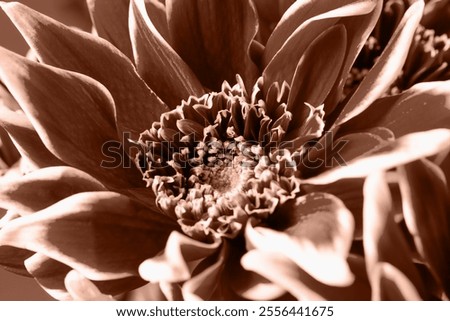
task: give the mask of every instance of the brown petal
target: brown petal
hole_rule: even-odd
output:
[[[0,207],[14,211],[22,215],[26,214],[30,214],[43,209],[65,198],[77,193],[91,191],[106,191],[105,187],[89,175],[79,170],[69,167],[50,167],[31,172],[30,174],[14,179],[3,181],[0,187]]]
[[[129,36],[128,25],[128,16],[130,0],[116,0],[112,6],[110,0],[87,0],[87,2],[91,18],[93,22],[95,29],[99,36],[107,40],[120,50],[132,60],[133,56],[131,44]]]
[[[148,259],[141,264],[139,268],[139,273],[142,278],[151,282],[165,282],[174,283],[184,281],[191,277],[192,269],[196,266],[191,266],[191,263],[209,256],[216,253],[221,243],[220,240],[212,244],[208,244],[194,240],[178,232],[173,231],[170,235],[163,253],[157,256]]]
[[[366,259],[367,272],[372,286],[376,288],[380,281],[380,277],[379,273],[384,271],[377,271],[378,264],[382,262],[387,262],[399,270],[414,284],[417,289],[423,290],[423,285],[412,261],[412,254],[404,237],[394,220],[392,210],[392,201],[388,186],[383,173],[376,172],[367,178],[364,187],[364,206],[363,237],[364,251]]]
[[[215,291],[219,289],[220,291],[221,283],[220,285],[222,271],[223,271],[227,249],[226,243],[224,243],[219,254],[217,258],[214,258],[214,260],[211,264],[207,264],[207,267],[199,273],[190,279],[185,282],[182,287],[182,293],[185,300],[214,300],[213,296]]]
[[[180,104],[182,100],[187,100],[191,95],[198,96],[203,95],[204,91],[202,86],[194,74],[191,70],[158,32],[147,14],[144,0],[131,0],[130,11],[130,30],[132,37],[132,45],[136,63],[137,70],[142,77],[146,82],[167,105],[173,108]]]
[[[15,100],[11,95],[1,84],[0,86],[0,124],[11,136],[21,155],[26,158],[37,168],[50,166],[63,165],[63,162],[54,156],[44,145],[26,116],[22,111]]]
[[[401,94],[384,98],[377,100],[367,109],[359,115],[342,125],[340,132],[351,131],[364,130],[373,126],[381,126],[390,129],[396,137],[399,137],[413,132],[422,131],[438,128],[450,128],[450,81],[445,81],[441,82],[437,82],[419,83]]]
[[[437,129],[428,131],[415,133],[406,135],[395,141],[388,144],[370,155],[355,159],[355,160],[348,162],[346,166],[341,166],[327,171],[317,176],[306,179],[302,182],[309,184],[325,185],[346,178],[352,178],[365,177],[374,172],[385,170],[411,162],[415,160],[437,154],[450,148],[450,130],[444,129]]]
[[[89,280],[76,270],[72,270],[66,275],[65,280],[65,285],[72,298],[77,301],[112,301],[113,299],[111,296],[102,294],[96,286]]]
[[[154,26],[159,33],[166,41],[170,42],[170,36],[169,32],[168,27],[165,4],[159,0],[145,0],[146,10]]]
[[[66,163],[88,173],[111,186],[120,187],[130,186],[141,184],[141,175],[135,167],[119,166],[112,168],[102,168],[101,164],[105,159],[103,144],[110,141],[117,141],[117,136],[114,121],[114,101],[108,91],[95,80],[80,74],[50,67],[30,61],[6,50],[0,48],[0,77],[23,109],[47,148],[55,155]]]
[[[172,46],[197,75],[203,85],[213,90],[219,91],[224,80],[235,84],[236,74],[241,75],[249,93],[257,78],[257,70],[249,55],[249,47],[257,32],[257,19],[255,10],[250,0],[224,0],[220,1],[206,0],[201,2],[194,0],[167,0],[166,3],[169,28]]]
[[[293,78],[287,108],[293,115],[293,119],[290,126],[295,128],[304,123],[309,113],[309,112],[304,106],[304,102],[316,107],[323,104],[326,98],[335,83],[341,69],[346,49],[346,31],[343,25],[336,25],[326,30],[316,39],[311,43],[299,62]]]
[[[266,82],[270,84],[274,82],[282,83],[284,81],[291,83],[294,73],[296,65],[309,45],[324,31],[335,24],[343,24],[347,32],[347,43],[346,56],[341,73],[340,82],[342,77],[346,77],[345,71],[350,68],[361,46],[365,41],[377,19],[381,3],[373,0],[355,1],[350,0],[330,1],[325,2],[315,0],[306,2],[298,1],[288,9],[268,41],[263,59],[265,69],[263,74]],[[342,87],[341,82],[334,85]]]
[[[373,283],[372,285],[373,289],[372,300],[377,301],[404,301],[402,300],[411,301],[417,301],[422,300],[417,290],[408,278],[399,270],[394,266],[385,262],[380,262],[375,265],[373,273]]]
[[[91,280],[109,280],[137,276],[139,264],[146,259],[155,255],[162,250],[169,234],[176,227],[175,223],[162,216],[153,214],[141,206],[122,195],[110,192],[90,192],[73,195],[35,214],[15,219],[0,230],[0,246],[13,246],[38,252],[67,265],[75,269]]]
[[[117,125],[117,129],[121,138],[124,132],[131,133],[133,139],[137,139],[139,134],[150,127],[153,121],[159,120],[161,113],[168,111],[167,107],[147,86],[137,73],[132,64],[119,50],[106,41],[87,33],[70,28],[22,5],[17,3],[3,4],[2,7],[27,41],[31,48],[35,50],[40,61],[57,67],[81,73],[93,78],[103,84],[110,91],[115,103],[115,114]],[[111,19],[111,27],[121,29],[120,24],[121,19],[115,16],[113,12],[120,13],[124,5],[130,1],[120,1],[112,7],[108,1],[97,1],[90,3],[94,8],[95,16],[106,20]],[[127,4],[124,18],[127,24],[128,8]],[[126,27],[126,35],[129,39],[128,27]],[[100,16],[97,9],[104,10]],[[113,30],[112,37],[119,30]]]
[[[36,280],[39,284],[49,295],[58,300],[72,300],[72,296],[67,291],[64,284],[64,278],[71,269],[70,267],[39,253],[36,253],[25,261],[25,265],[28,271]]]
[[[450,198],[447,185],[444,174],[438,166],[426,160],[420,160],[403,166],[399,169],[400,175],[400,185],[403,203],[403,210],[406,223],[411,234],[413,235],[416,246],[419,252],[430,266],[441,283],[447,295],[450,295]]]
[[[241,262],[244,268],[259,274],[288,291],[299,300],[366,300],[370,299],[370,288],[365,275],[360,276],[350,285],[346,287],[331,287],[317,281],[309,275],[291,260],[276,252],[269,252],[253,250],[246,253],[242,258]],[[355,274],[358,272],[360,263],[353,259],[348,261]]]
[[[247,247],[268,251],[277,252],[284,255],[317,280],[323,283],[334,286],[347,286],[353,282],[353,277],[346,261],[353,237],[354,220],[352,215],[340,200],[333,195],[321,193],[313,193],[297,198],[295,206],[288,215],[290,222],[290,226],[281,232],[261,227],[252,228],[251,224],[247,224],[246,233]],[[333,265],[333,270],[326,268]]]
[[[336,125],[340,125],[364,111],[371,103],[381,96],[398,76],[406,59],[410,45],[423,12],[423,1],[415,1],[408,9],[387,46],[373,67],[362,81],[358,88],[347,103],[335,123]]]

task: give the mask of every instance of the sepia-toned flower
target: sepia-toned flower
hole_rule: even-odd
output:
[[[184,300],[358,300],[445,299],[450,292],[449,267],[449,192],[443,169],[450,146],[449,81],[417,81],[395,93],[390,90],[396,85],[415,43],[424,9],[424,1],[410,1],[376,60],[350,92],[345,88],[357,58],[379,20],[384,5],[382,0],[296,1],[269,1],[275,10],[267,10],[265,0],[123,0],[112,6],[107,0],[87,0],[95,31],[87,33],[64,25],[18,3],[0,3],[36,55],[34,61],[0,48],[0,80],[3,85],[0,124],[10,135],[22,158],[18,172],[1,178],[0,206],[7,211],[0,222],[0,264],[10,271],[32,277],[57,300],[153,299]]]

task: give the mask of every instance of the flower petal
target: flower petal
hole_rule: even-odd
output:
[[[119,279],[137,275],[138,265],[147,258],[155,255],[163,248],[170,231],[177,228],[173,222],[162,216],[150,213],[144,208],[122,195],[110,192],[89,192],[74,195],[32,215],[19,218],[11,222],[0,231],[0,245],[18,247],[41,253],[73,268],[92,280],[104,280]]]
[[[412,301],[419,301],[421,298],[417,290],[408,278],[399,270],[394,266],[385,262],[378,262],[374,268],[373,275],[373,279],[374,281],[372,285],[373,289],[372,300],[377,301],[399,301],[403,300]]]
[[[227,248],[226,243],[224,243],[218,256],[213,262],[206,264],[206,268],[196,275],[185,282],[182,287],[182,293],[185,300],[212,300],[216,299],[213,297],[214,293],[218,290],[220,292],[221,285],[220,281],[222,272],[224,268],[225,258],[227,252]]]
[[[340,200],[333,195],[321,193],[313,193],[298,198],[289,215],[290,225],[281,232],[261,227],[252,228],[251,224],[247,224],[246,233],[246,238],[249,243],[248,246],[265,251],[277,252],[286,256],[317,280],[326,284],[334,286],[347,286],[353,282],[353,277],[346,262],[353,237],[354,220],[352,215]],[[333,271],[326,267],[333,266]]]
[[[392,201],[388,186],[383,173],[376,172],[367,178],[364,187],[364,206],[363,237],[364,251],[366,259],[367,272],[372,286],[375,287],[380,281],[376,271],[377,265],[381,262],[386,262],[391,264],[404,274],[419,289],[424,288],[418,273],[413,264],[411,251],[409,250],[408,245],[399,228],[395,222],[392,213]]]
[[[71,269],[70,267],[39,253],[36,253],[25,261],[25,265],[28,271],[35,279],[39,284],[49,295],[58,300],[72,300],[72,296],[67,291],[64,284],[64,278]]]
[[[381,1],[371,0],[356,1],[346,0],[322,2],[318,4],[318,0],[311,1],[297,1],[288,9],[269,39],[264,53],[263,60],[265,68],[263,75],[266,83],[270,84],[274,82],[282,83],[284,81],[291,83],[295,69],[292,64],[296,65],[309,45],[325,30],[333,25],[341,23],[346,27],[347,35],[347,42],[346,57],[341,73],[346,76],[345,72],[349,70],[361,47],[375,24],[381,9]],[[344,83],[338,85],[342,87]]]
[[[39,168],[58,165],[63,165],[64,163],[53,155],[45,146],[42,141],[25,115],[22,111],[18,111],[14,112],[6,108],[0,102],[0,124],[11,136],[16,147],[22,156],[28,160],[34,167]]]
[[[408,229],[414,238],[416,246],[419,252],[426,260],[442,285],[447,295],[450,295],[450,238],[449,234],[450,228],[450,199],[446,182],[444,175],[438,166],[426,160],[421,160],[406,165],[400,168],[400,186],[402,195],[404,216]]]
[[[121,51],[132,60],[133,56],[131,44],[129,36],[128,25],[128,13],[130,0],[122,0],[116,1],[112,6],[110,0],[87,0],[87,3],[92,20],[96,31],[99,36],[107,40]]]
[[[110,296],[102,294],[94,284],[77,271],[73,270],[66,275],[65,280],[65,284],[68,291],[74,300],[81,301],[111,301],[114,299]]]
[[[340,114],[334,125],[340,125],[364,111],[371,103],[381,96],[398,76],[406,59],[410,45],[423,12],[424,5],[423,1],[415,1],[407,10],[390,41],[374,66],[365,77]]]
[[[170,46],[157,30],[147,14],[144,0],[132,0],[130,6],[130,30],[133,50],[136,62],[136,68],[139,73],[146,82],[167,105],[173,108],[180,104],[182,100],[186,100],[192,95],[200,97],[204,92],[203,88],[193,72]]]
[[[304,123],[309,113],[308,109],[304,107],[304,102],[316,107],[323,104],[326,98],[335,83],[341,69],[346,49],[346,31],[343,25],[336,25],[326,30],[316,39],[312,42],[300,60],[292,80],[291,90],[288,100],[287,110],[293,114],[290,126],[295,128]]]
[[[344,166],[334,168],[316,176],[304,180],[303,183],[310,184],[325,185],[346,178],[352,178],[365,177],[374,172],[385,170],[411,162],[418,159],[434,155],[442,151],[450,148],[450,130],[444,129],[436,129],[428,131],[415,133],[406,135],[393,142],[388,144],[370,155],[355,159],[349,162]]]
[[[5,269],[14,273],[25,276],[30,276],[24,265],[24,261],[28,258],[32,256],[34,252],[23,249],[10,246],[0,246],[0,266]]]
[[[131,62],[118,50],[106,41],[87,33],[70,28],[22,5],[17,3],[2,4],[3,9],[14,23],[28,43],[36,52],[40,61],[53,66],[81,73],[93,78],[103,84],[110,91],[115,103],[115,115],[120,138],[125,132],[132,133],[132,139],[137,139],[139,134],[149,127],[153,121],[157,121],[162,113],[168,111],[167,107],[147,86],[136,72]],[[119,1],[114,7],[107,1],[95,1],[92,5],[97,9],[105,10],[101,16],[107,16],[107,12],[112,14],[116,11],[120,12],[124,4],[130,1]],[[120,29],[120,19],[112,16],[115,20],[110,21],[113,28]],[[125,21],[127,24],[128,9],[127,4],[125,14]],[[126,27],[126,35],[129,39],[128,27]]]
[[[359,115],[342,125],[340,132],[348,131],[365,130],[374,126],[381,126],[390,129],[396,137],[399,137],[413,132],[430,130],[437,128],[450,128],[450,81],[445,81],[441,82],[437,82],[419,83],[401,94],[380,99],[376,101],[367,109]]]
[[[163,253],[155,257],[148,259],[141,264],[139,268],[139,273],[142,278],[151,282],[165,282],[174,283],[184,281],[190,278],[194,266],[190,266],[191,263],[205,258],[215,253],[221,244],[219,240],[213,244],[208,244],[194,240],[178,232],[174,231],[170,235]]]
[[[102,168],[101,165],[105,158],[103,147],[106,142],[116,141],[117,137],[113,114],[114,102],[108,91],[96,81],[88,77],[73,72],[65,71],[30,61],[22,57],[0,48],[0,78],[7,86],[26,114],[44,143],[51,152],[66,163],[88,173],[109,185],[118,187],[131,186],[141,183],[141,175],[135,167],[118,166],[114,168]]]
[[[161,36],[167,41],[171,40],[169,32],[168,27],[165,4],[159,0],[144,0],[146,6],[147,12],[152,23]]]
[[[219,91],[224,80],[235,84],[236,73],[243,77],[248,92],[257,80],[257,70],[249,55],[249,47],[257,32],[257,18],[253,4],[248,0],[224,0],[220,1],[206,0],[201,2],[194,0],[166,0],[168,23],[172,46],[197,75],[203,85],[215,91]]]
[[[299,300],[366,300],[370,299],[370,288],[365,275],[359,277],[349,287],[331,287],[317,281],[309,275],[291,260],[279,253],[275,252],[268,252],[260,250],[253,250],[246,253],[242,258],[241,262],[243,267],[248,270],[259,274],[281,287],[293,295]],[[353,259],[348,261],[353,272],[357,273],[359,268],[356,263]]]
[[[43,209],[67,197],[81,192],[96,191],[106,191],[105,187],[86,173],[70,167],[49,167],[32,172],[29,174],[18,178],[3,182],[0,186],[0,207],[14,211],[23,215],[30,214]]]

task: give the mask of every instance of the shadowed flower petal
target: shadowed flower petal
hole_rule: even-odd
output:
[[[353,236],[354,223],[352,214],[347,210],[342,202],[333,195],[320,193],[315,193],[299,197],[296,201],[295,206],[290,214],[286,214],[292,221],[292,225],[280,232],[262,227],[252,227],[252,224],[247,224],[246,232],[247,248],[254,248],[264,251],[270,251],[282,254],[291,260],[317,280],[326,284],[336,286],[345,286],[351,284],[353,278],[346,261]],[[333,265],[333,271],[327,268]]]
[[[342,75],[346,75],[346,70],[349,70],[360,49],[360,45],[365,42],[371,28],[375,23],[381,9],[381,1],[368,0],[364,1],[357,1],[343,0],[341,1],[330,1],[318,3],[320,1],[298,1],[288,9],[269,39],[264,54],[263,61],[265,68],[263,75],[267,83],[277,82],[281,83],[285,81],[290,83],[295,71],[291,64],[296,65],[309,45],[324,30],[336,24],[343,24],[347,32],[347,47],[345,60],[341,71]],[[339,78],[332,96],[337,95],[345,84]],[[334,106],[336,102],[334,100],[329,106]]]
[[[24,262],[27,270],[46,291],[49,295],[58,300],[72,300],[72,296],[68,293],[64,284],[64,280],[68,272],[72,270],[70,267],[39,253],[36,253]]]
[[[425,157],[431,156],[450,148],[450,130],[444,129],[435,129],[430,131],[414,133],[406,135],[395,141],[386,145],[370,155],[355,159],[344,166],[335,168],[325,172],[317,176],[306,179],[303,183],[322,185],[331,183],[346,178],[352,178],[365,177],[374,172],[386,170]]]
[[[128,27],[128,13],[130,0],[115,0],[112,6],[110,0],[87,0],[87,3],[92,21],[94,25],[95,30],[99,36],[107,40],[115,46],[133,61],[133,56]]]
[[[3,247],[8,245],[27,249],[41,253],[76,269],[92,280],[104,280],[117,279],[137,275],[138,266],[143,260],[156,254],[162,249],[170,232],[174,227],[172,222],[162,216],[155,215],[126,197],[112,192],[88,192],[74,195],[32,215],[16,219],[6,226],[0,231],[0,243]]]
[[[447,295],[450,296],[450,237],[449,233],[450,227],[450,199],[444,174],[438,166],[426,160],[421,160],[406,165],[400,168],[400,186],[402,194],[404,217],[409,230],[413,237],[417,248],[419,252],[427,261],[440,282]]]
[[[423,1],[415,1],[410,7],[405,14],[397,29],[386,48],[381,55],[378,61],[363,80],[358,88],[348,102],[336,121],[334,126],[340,125],[364,111],[376,99],[385,92],[397,77],[406,59],[408,53],[408,49],[413,39],[414,31],[417,27],[423,12]]]
[[[148,127],[148,124],[158,119],[160,114],[167,110],[167,106],[152,92],[138,75],[130,61],[118,50],[106,41],[87,33],[70,28],[23,5],[16,3],[2,5],[3,9],[14,23],[30,46],[36,53],[41,62],[61,68],[81,73],[93,78],[103,84],[110,91],[115,103],[115,115],[119,137],[125,132],[132,134],[132,139],[137,139],[137,135]]]
[[[79,301],[105,301],[112,300],[114,299],[110,296],[102,294],[94,284],[89,280],[85,278],[82,274],[75,270],[72,270],[66,275],[65,280],[65,284],[68,291],[74,300]]]
[[[257,18],[253,4],[248,0],[208,0],[200,2],[193,0],[166,0],[168,23],[172,46],[197,75],[203,85],[213,90],[220,90],[223,81],[234,82],[237,73],[245,80],[246,89],[250,91],[257,78],[257,70],[249,55],[249,47],[257,31]]]
[[[380,284],[383,285],[384,274],[389,272],[393,269],[386,271],[383,266],[378,266],[382,262],[387,262],[399,270],[414,284],[416,288],[422,291],[423,287],[418,272],[413,264],[411,253],[405,240],[394,220],[392,212],[392,199],[383,173],[375,173],[368,177],[364,185],[364,209],[363,240],[367,271],[372,287],[377,288]]]
[[[380,99],[374,102],[369,108],[353,119],[349,121],[341,127],[340,132],[361,130],[365,130],[374,126],[380,126],[385,127],[391,130],[397,138],[410,133],[420,131],[424,131],[436,128],[450,128],[450,81],[437,82],[421,83],[414,86],[401,94]]]
[[[340,72],[345,55],[346,45],[346,31],[344,25],[336,25],[326,30],[316,39],[311,43],[300,60],[292,80],[291,90],[288,101],[287,110],[293,114],[293,120],[290,124],[291,128],[295,128],[304,123],[309,113],[308,108],[304,108],[304,102],[316,107],[323,104],[327,96],[332,89]]]
[[[117,136],[114,119],[114,102],[108,91],[101,85],[92,79],[83,75],[42,65],[28,60],[1,48],[0,77],[10,90],[23,109],[41,138],[52,153],[69,165],[76,167],[113,186],[135,186],[141,182],[139,171],[135,168],[118,167],[105,169],[100,166],[105,157],[101,146],[108,141],[115,141]],[[52,87],[52,91],[47,90]]]
[[[50,167],[34,171],[27,175],[15,179],[1,180],[0,191],[0,207],[20,213],[22,215],[30,214],[43,209],[67,197],[81,192],[96,191],[105,191],[106,189],[103,185],[87,174],[81,171],[71,167]]]
[[[6,130],[12,138],[15,145],[22,157],[26,158],[32,165],[34,167],[38,168],[50,166],[65,165],[62,161],[54,156],[45,146],[25,114],[20,110],[13,111],[1,102],[0,103],[0,126]],[[3,88],[1,85],[0,90]]]
[[[138,269],[141,277],[151,282],[168,282],[172,283],[184,281],[190,278],[192,271],[195,266],[191,264],[205,258],[215,253],[220,245],[220,241],[211,244],[207,244],[197,241],[177,232],[172,232],[167,241],[164,253],[143,262]]]
[[[388,300],[393,301],[400,301],[404,300],[417,301],[422,300],[417,290],[408,278],[399,270],[394,266],[385,262],[379,262],[374,266],[373,275],[373,284],[372,282],[373,289],[372,300],[377,301],[381,300],[384,301]]]
[[[167,105],[174,109],[183,99],[186,100],[192,95],[197,96],[201,96],[204,92],[203,88],[193,72],[161,36],[150,19],[147,14],[144,0],[132,0],[130,7],[130,28],[133,50],[135,57],[137,70],[142,77],[146,82]]]

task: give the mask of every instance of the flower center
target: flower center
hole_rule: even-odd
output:
[[[207,240],[218,236],[232,238],[237,236],[247,219],[251,216],[264,220],[275,211],[276,207],[290,199],[294,199],[299,190],[299,180],[295,177],[299,153],[282,147],[282,142],[290,121],[290,114],[286,109],[285,95],[276,87],[277,94],[271,99],[261,99],[261,93],[257,85],[249,98],[239,77],[238,84],[232,87],[225,82],[220,93],[208,93],[200,98],[191,97],[174,110],[162,115],[160,122],[155,122],[150,129],[142,133],[138,142],[142,150],[137,159],[145,179],[155,194],[157,204],[163,212],[175,218],[187,235],[200,240]]]

